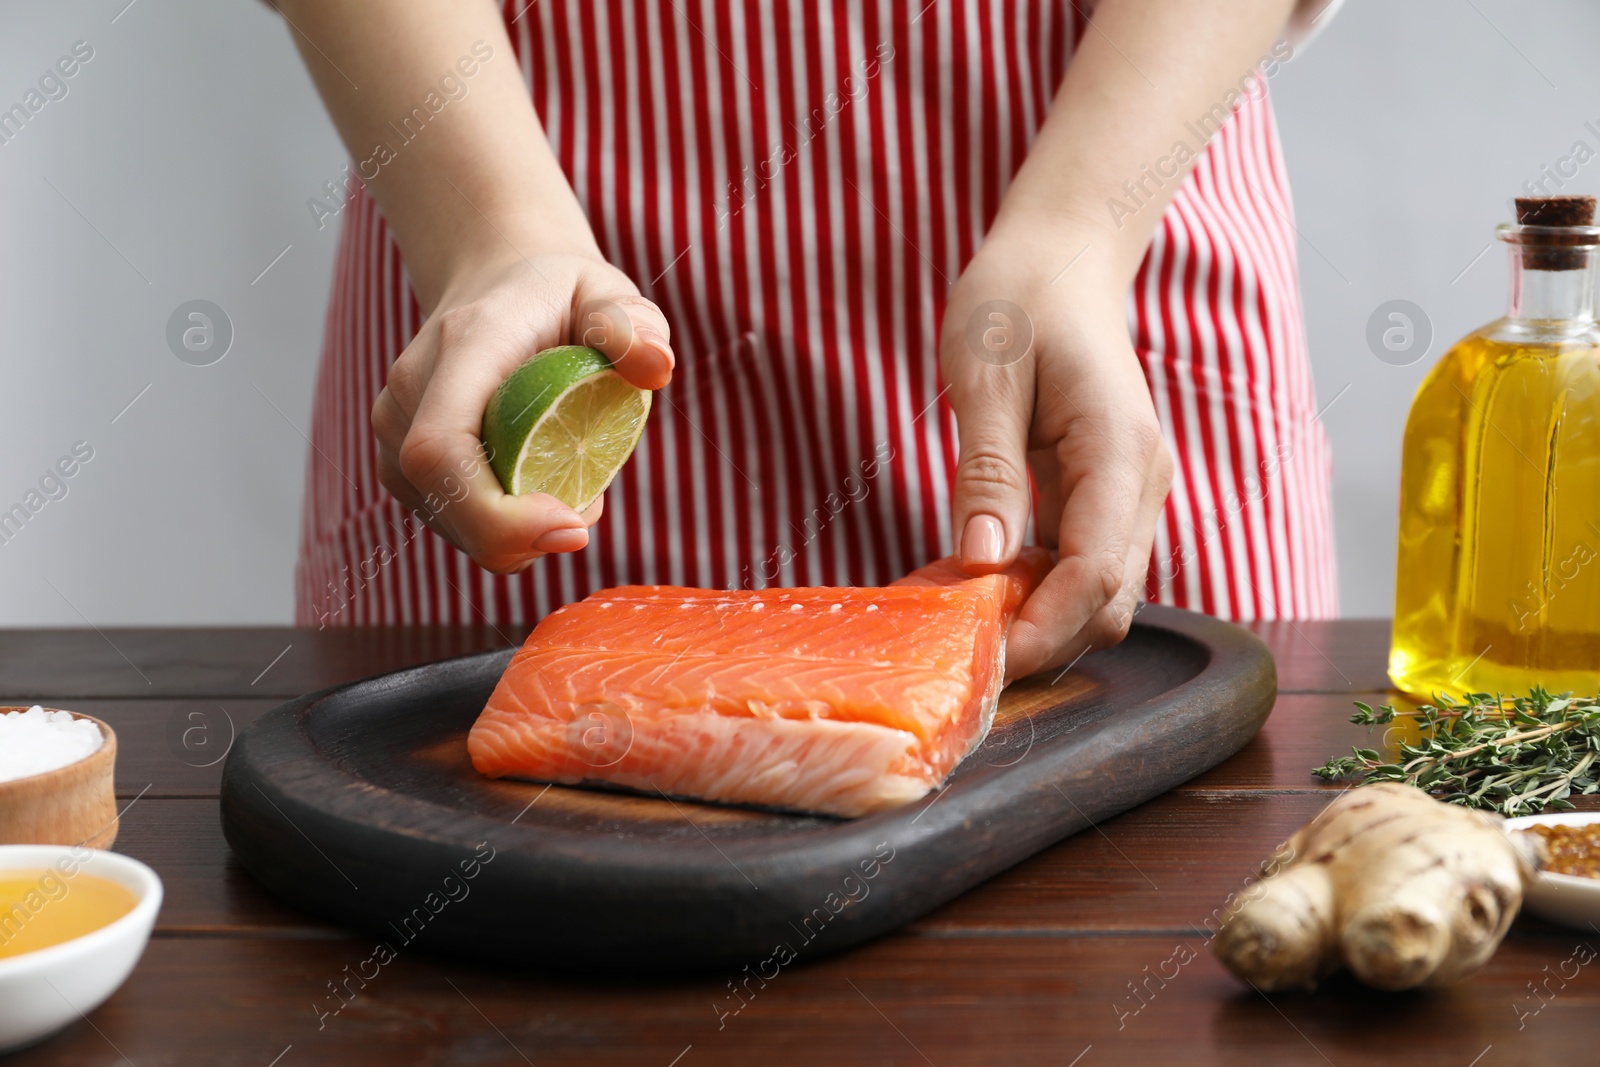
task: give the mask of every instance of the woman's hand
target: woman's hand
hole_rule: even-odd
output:
[[[491,572],[513,573],[544,553],[581,550],[601,512],[598,503],[584,516],[546,495],[506,496],[485,459],[478,435],[490,394],[522,361],[546,347],[581,341],[604,352],[628,381],[646,389],[666,385],[673,367],[667,323],[627,277],[603,261],[583,211],[544,134],[498,7],[455,0],[392,0],[379,11],[363,0],[276,0],[362,179],[397,241],[426,323],[395,363],[372,411],[382,484],[402,503]],[[448,111],[427,124],[426,136],[400,137],[392,121],[447,84],[455,85]]]
[[[539,350],[567,343],[584,343],[606,354],[623,377],[640,388],[655,389],[667,385],[674,365],[667,323],[656,305],[641,297],[631,280],[598,257],[581,254],[511,255],[479,265],[449,283],[419,333],[397,359],[372,410],[380,481],[403,505],[488,570],[502,574],[517,572],[545,553],[578,551],[588,543],[588,528],[601,517],[601,500],[582,515],[547,494],[507,496],[488,464],[480,438],[482,415],[491,395],[515,368]]]
[[[1101,0],[1027,158],[1007,189],[994,225],[950,296],[938,351],[962,435],[962,457],[955,476],[955,540],[968,572],[993,571],[1016,559],[1029,506],[1028,469],[1038,486],[1038,534],[1062,556],[1020,613],[1006,644],[1006,678],[1067,663],[1085,648],[1113,645],[1127,633],[1150,560],[1150,547],[1173,474],[1125,319],[1128,290],[1168,204],[1205,145],[1195,132],[1194,115],[1225,115],[1250,77],[1261,80],[1259,63],[1290,14],[1291,0]],[[1127,195],[1138,189],[1131,214],[1109,212],[1110,199]],[[1172,172],[1150,170],[1154,161],[1174,157],[1174,145],[1186,150]],[[985,301],[1007,301],[1017,310],[984,306]]]
[[[959,426],[960,448],[953,511],[956,552],[970,574],[991,573],[1015,561],[1031,506],[1030,469],[1039,494],[1038,532],[1043,544],[1059,550],[1059,561],[1021,610],[1006,642],[1008,679],[1064,664],[1090,646],[1107,647],[1125,636],[1145,583],[1155,527],[1173,476],[1145,379],[1129,338],[1124,289],[1108,281],[1092,258],[1061,273],[1081,248],[1042,238],[1039,231],[992,233],[953,290],[941,333],[941,366]]]
[[[1205,144],[1193,117],[1225,115],[1251,79],[1264,80],[1263,58],[1286,23],[1293,0],[1101,0],[1025,162],[1011,181],[986,241],[953,291],[941,339],[941,361],[959,423],[961,447],[954,506],[958,551],[970,571],[992,570],[1015,558],[1028,512],[1027,469],[1031,467],[1040,496],[1039,533],[1060,551],[1059,563],[1026,604],[1009,635],[1007,673],[1012,678],[1068,662],[1083,650],[1114,643],[1126,633],[1147,572],[1153,535],[1173,474],[1125,321],[1127,295],[1159,221]],[[999,355],[981,343],[987,327],[991,343],[1003,342],[1005,323],[987,319],[989,299],[1018,305],[1013,329],[1033,331],[1025,355],[1015,333],[1009,351]],[[1131,215],[1109,209],[1135,189]],[[1151,170],[1156,161],[1176,158],[1172,172]],[[968,325],[976,312],[976,346],[968,343]]]

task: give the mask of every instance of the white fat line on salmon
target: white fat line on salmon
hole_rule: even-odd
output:
[[[404,947],[420,936],[428,924],[451,903],[464,901],[471,892],[468,884],[497,856],[494,847],[485,841],[477,845],[472,858],[458,861],[459,879],[454,870],[444,876],[438,890],[430,890],[419,905],[400,920],[400,927],[391,921],[387,924],[396,933],[400,947]],[[338,1015],[348,1003],[353,1003],[362,989],[379,975],[383,967],[398,957],[398,950],[386,940],[375,945],[371,954],[356,964],[353,973],[348,963],[342,969],[343,979],[329,980],[326,984],[332,996],[323,995],[325,1000],[332,1000],[337,1006],[327,1010],[314,1001],[312,1007],[319,1020],[319,1031],[325,1027],[327,1019]],[[370,965],[372,969],[370,975],[364,968]],[[352,980],[358,985],[351,989]]]
[[[949,673],[924,654],[911,638],[886,614],[881,614],[881,619],[891,627],[904,642],[909,653],[919,659],[930,669],[939,674],[947,680],[954,681]],[[869,604],[867,611],[879,611],[877,604]],[[1003,659],[1003,644],[1000,652]]]
[[[799,950],[788,942],[779,943],[769,956],[755,964],[745,964],[740,974],[726,983],[733,1000],[737,1000],[737,1007],[726,1009],[713,1002],[712,1007],[719,1020],[719,1030],[725,1028],[727,1019],[740,1013],[749,1002],[754,1000],[757,992],[778,976],[783,967],[794,961],[808,944],[824,931],[833,918],[850,905],[866,899],[870,892],[870,882],[895,858],[896,850],[887,840],[875,846],[872,857],[861,860],[841,882],[842,895],[838,892],[829,892],[821,904],[802,917],[799,926],[789,923],[801,939]],[[758,988],[751,988],[751,981],[759,983]],[[815,920],[816,930],[811,929]]]

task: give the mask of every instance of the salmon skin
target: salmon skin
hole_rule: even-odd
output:
[[[655,794],[853,817],[909,803],[939,785],[988,732],[1003,681],[1005,632],[1017,609],[1051,566],[1047,551],[1029,547],[1007,571],[973,579],[953,560],[939,560],[884,588],[830,587],[724,591],[663,586],[627,586],[599,592],[545,616],[515,655],[468,736],[473,766],[483,775],[568,784],[597,782]]]

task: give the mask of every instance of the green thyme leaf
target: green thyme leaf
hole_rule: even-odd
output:
[[[1389,724],[1398,716],[1415,721],[1421,736],[1417,742],[1397,744],[1398,761],[1390,762],[1377,749],[1354,747],[1348,756],[1334,757],[1311,773],[1327,780],[1357,779],[1359,785],[1389,780],[1418,786],[1451,803],[1513,815],[1573,809],[1568,796],[1600,793],[1600,697],[1554,696],[1539,686],[1526,695],[1507,699],[1500,694],[1472,693],[1457,701],[1445,695],[1407,715],[1390,705],[1375,708],[1358,701],[1352,723],[1370,726]]]

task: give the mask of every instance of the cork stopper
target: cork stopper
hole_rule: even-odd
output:
[[[1516,197],[1515,202],[1519,225],[1556,226],[1591,226],[1593,222],[1597,198],[1589,196]]]
[[[1591,227],[1594,221],[1596,198],[1589,196],[1520,197],[1515,199],[1518,223],[1523,226],[1554,227]],[[1590,246],[1593,240],[1576,234],[1569,240],[1556,232],[1524,245],[1522,256],[1525,269],[1551,271],[1582,269],[1586,264],[1585,252],[1568,251],[1559,246],[1565,244]]]

